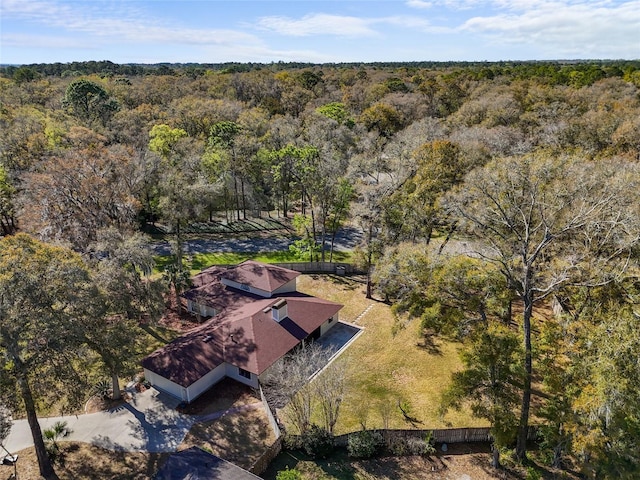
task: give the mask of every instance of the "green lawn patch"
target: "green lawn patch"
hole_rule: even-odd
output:
[[[459,344],[437,337],[426,340],[420,334],[418,321],[409,323],[406,328],[393,333],[394,317],[388,304],[365,298],[365,285],[352,278],[329,275],[301,275],[298,280],[298,288],[301,291],[344,304],[339,319],[349,322],[355,322],[365,330],[336,361],[347,370],[350,388],[342,405],[335,433],[339,434],[360,430],[363,424],[368,428],[422,429],[484,426],[484,422],[472,417],[469,411],[451,412],[442,419],[438,412],[441,394],[449,384],[452,372],[459,370],[462,365],[458,354]],[[412,423],[405,419],[399,407],[399,402],[416,421]],[[371,306],[364,316],[359,315]]]
[[[191,256],[191,267],[192,273],[196,273],[212,265],[234,265],[242,262],[246,260],[253,260],[265,263],[293,263],[302,261],[291,252],[287,251],[277,251],[275,252],[248,252],[244,253],[224,252],[199,253]],[[171,259],[171,256],[155,256],[156,266],[153,273],[158,273],[162,272]],[[337,263],[350,263],[352,259],[352,252],[341,252],[333,253],[333,261]]]

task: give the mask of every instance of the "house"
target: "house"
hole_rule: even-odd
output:
[[[146,380],[158,389],[189,403],[226,376],[257,389],[260,377],[279,359],[303,341],[321,337],[338,322],[338,313],[342,305],[298,292],[296,282],[299,272],[253,261],[246,261],[231,268],[212,267],[203,271],[193,279],[194,287],[182,295],[188,310],[197,315],[207,318],[206,322],[146,357],[142,363]]]
[[[260,479],[257,476],[235,465],[205,451],[197,447],[192,447],[188,449],[174,453],[170,456],[162,468],[158,471],[154,477],[155,480],[191,480],[195,479],[204,480],[251,480]]]

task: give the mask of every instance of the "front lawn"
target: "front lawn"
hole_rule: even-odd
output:
[[[223,252],[199,253],[191,256],[191,270],[193,275],[208,267],[214,265],[235,265],[247,260],[253,260],[264,263],[294,263],[302,261],[291,252],[287,251],[278,251],[274,252],[247,252],[243,253]],[[333,256],[333,261],[337,263],[350,263],[352,260],[352,252],[334,251]],[[153,273],[161,273],[171,259],[171,256],[155,256],[156,266]]]

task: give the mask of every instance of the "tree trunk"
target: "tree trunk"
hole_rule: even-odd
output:
[[[241,189],[242,201],[243,219],[246,220],[247,216],[246,212],[246,208],[245,189],[245,184],[243,179],[241,177]]]
[[[329,254],[329,263],[332,263],[333,261],[333,257],[335,241],[335,232],[334,232],[331,237],[331,240]]]
[[[342,209],[339,209],[335,214],[333,220],[331,230],[331,242],[330,247],[329,262],[331,263],[333,260],[333,255],[335,242],[335,238],[337,233],[337,226],[338,222],[341,217],[341,215]]]
[[[114,400],[118,400],[122,398],[121,389],[120,389],[118,372],[114,371],[112,373],[112,399]]]
[[[223,192],[224,203],[225,217],[226,223],[229,224],[229,203],[229,193],[227,185],[225,180],[225,186]]]
[[[523,328],[525,355],[525,360],[524,364],[525,370],[523,386],[521,413],[516,449],[516,458],[522,462],[526,460],[527,456],[527,447],[528,425],[531,396],[532,372],[532,356],[531,333],[531,320],[533,309],[533,302],[531,288],[531,272],[527,271],[527,278],[525,282],[524,308],[523,319]]]
[[[238,221],[240,221],[240,211],[241,211],[239,194],[238,189],[238,183],[237,179],[234,174],[234,190],[236,202],[236,216]]]
[[[322,227],[320,235],[321,255],[321,260],[323,264],[325,261],[325,252],[326,230],[326,218],[324,218],[322,222]]]
[[[367,251],[367,271],[366,294],[366,299],[372,299],[372,287],[371,276],[372,258],[373,256],[371,242],[372,244],[373,227],[370,223],[369,228]]]
[[[458,226],[454,224],[449,231],[445,239],[438,249],[438,255],[440,255],[453,235],[457,227]]]
[[[367,268],[366,293],[366,298],[368,299],[372,299],[372,291],[371,270],[371,260],[372,256],[371,252],[368,253]]]
[[[26,378],[21,375],[18,381],[21,394],[24,404],[28,422],[34,443],[35,451],[38,462],[41,477],[47,480],[60,480],[55,472],[51,461],[48,456],[44,442],[41,429],[38,421],[31,389]]]
[[[499,469],[501,465],[500,464],[500,451],[498,447],[494,444],[492,444],[492,467],[496,469]]]
[[[284,219],[288,217],[288,207],[287,198],[285,193],[283,193],[282,198],[282,207]]]
[[[312,239],[313,245],[312,243],[313,250],[311,251],[315,251],[317,244],[317,235],[315,217],[312,203],[309,200],[310,206],[311,215],[312,233]],[[314,260],[318,261],[318,257],[316,252],[316,259]]]
[[[511,324],[513,317],[513,300],[509,299],[507,311],[505,314],[505,318],[503,320],[506,325],[507,325]]]

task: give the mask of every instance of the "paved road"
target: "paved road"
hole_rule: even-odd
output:
[[[187,254],[221,252],[230,252],[243,253],[287,251],[296,238],[277,236],[269,237],[241,238],[229,236],[229,238],[213,239],[190,239],[185,242],[185,249]],[[334,247],[335,251],[348,251],[353,249],[361,240],[363,234],[359,230],[352,228],[342,230],[338,233]],[[153,245],[155,253],[159,255],[166,255],[170,254],[170,247],[168,242],[158,242]],[[326,247],[328,249],[330,245],[328,243]]]
[[[175,451],[197,419],[196,417],[178,413],[175,409],[179,401],[152,388],[140,393],[135,393],[132,400],[110,411],[99,412],[85,415],[44,418],[38,419],[42,430],[51,427],[56,421],[66,421],[68,426],[72,431],[64,440],[84,442],[113,450],[130,451],[169,452]],[[18,420],[13,423],[11,431],[4,445],[11,453],[16,452],[33,445],[31,434],[26,420]]]

